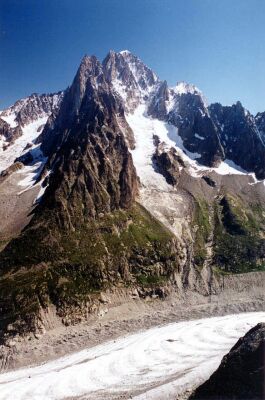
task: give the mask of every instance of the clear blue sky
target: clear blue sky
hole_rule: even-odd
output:
[[[11,104],[17,99],[35,92],[51,92],[63,89],[71,83],[81,58],[85,54],[95,54],[101,61],[110,48],[117,51],[128,49],[137,55],[158,74],[161,79],[165,79],[172,85],[181,80],[196,84],[203,91],[209,102],[219,101],[224,104],[231,104],[239,99],[252,113],[265,110],[265,0],[0,0],[0,109]]]

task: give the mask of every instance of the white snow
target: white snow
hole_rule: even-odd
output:
[[[213,170],[219,174],[222,175],[230,174],[247,175],[252,175],[250,174],[239,166],[235,164],[232,160],[227,159],[223,161],[222,161],[218,167],[217,168],[213,168],[210,170]]]
[[[127,114],[127,121],[133,130],[135,139],[135,149],[131,151],[133,157],[133,161],[143,186],[160,188],[162,190],[170,190],[171,186],[167,184],[165,178],[159,173],[155,171],[152,160],[152,157],[155,151],[155,147],[153,141],[153,134],[159,135],[160,139],[163,141],[167,140],[167,131],[166,124],[160,121],[146,117],[144,114],[145,106],[140,105],[133,114]]]
[[[39,192],[35,200],[35,203],[40,201],[46,190],[48,186],[48,184],[44,185],[44,182],[47,177],[50,176],[50,175],[52,172],[50,169],[45,175],[38,183],[40,190],[39,188]]]
[[[116,78],[112,80],[112,84],[115,90],[122,98],[126,103],[127,95],[126,90],[126,86],[122,84],[122,82],[118,79]]]
[[[40,134],[42,132],[37,130],[46,123],[48,117],[46,116],[41,118],[29,124],[22,128],[23,134],[15,142],[15,143],[10,145],[6,150],[0,149],[0,172],[4,170],[12,164],[16,158],[22,154],[24,149],[28,143],[32,143]]]
[[[43,156],[42,152],[40,149],[40,144],[33,146],[30,150],[33,157],[33,162],[29,165],[24,166],[23,168],[17,171],[17,174],[20,174],[24,177],[18,183],[18,185],[24,187],[24,189],[18,194],[20,194],[25,191],[32,187],[41,173],[44,165],[47,159],[47,158]],[[41,188],[41,181],[39,184]],[[40,193],[38,196],[39,197]]]
[[[179,82],[178,82],[176,86],[174,88],[175,93],[180,94],[178,95],[190,93],[193,94],[201,94],[201,93],[197,87],[191,84],[189,84],[183,81]]]
[[[29,165],[24,166],[24,167],[16,172],[17,176],[19,177],[18,184],[21,188],[18,194],[20,194],[30,189],[35,183],[41,173],[46,160],[40,149],[40,144],[35,145],[34,142],[36,138],[40,135],[41,131],[39,128],[46,123],[48,117],[45,116],[27,125],[22,128],[23,134],[11,145],[6,150],[0,149],[0,172],[4,170],[8,167],[13,164],[14,160],[29,150],[33,157],[33,162]],[[46,188],[42,186],[44,178],[42,181],[37,184],[39,187],[39,192],[36,201],[40,199]],[[24,150],[28,142],[32,145],[28,150]],[[5,144],[2,140],[2,145]]]
[[[199,139],[200,140],[205,140],[205,137],[200,136],[199,134],[195,133],[195,137]]]
[[[175,107],[176,110],[176,105],[177,99],[176,101],[175,95],[170,89],[169,92],[169,99],[165,101],[167,113],[171,112]]]
[[[227,353],[240,337],[259,322],[265,321],[265,312],[256,312],[175,323],[164,326],[154,328],[99,345],[44,364],[39,366],[4,373],[0,375],[0,400],[58,400],[78,396],[89,396],[89,400],[111,398],[114,394],[128,396],[136,391],[143,393],[132,398],[142,400],[175,399],[177,395],[186,389],[200,384],[217,368],[223,356]]]
[[[13,128],[17,126],[17,121],[16,123],[15,119],[17,115],[15,113],[11,113],[7,115],[3,115],[3,117],[0,112],[0,118],[6,122],[12,127],[10,128]]]
[[[123,50],[119,52],[121,53],[119,54],[124,55],[128,55],[132,53],[128,50]]]
[[[133,114],[128,114],[126,118],[134,133],[136,143],[135,148],[132,152],[133,160],[139,177],[143,186],[151,188],[157,188],[160,190],[168,191],[172,190],[172,186],[166,183],[165,178],[159,173],[155,171],[152,160],[152,157],[155,151],[155,147],[153,143],[153,135],[157,135],[161,142],[165,143],[165,149],[168,150],[172,147],[176,149],[178,153],[190,166],[194,171],[207,169],[206,167],[200,166],[195,160],[201,156],[197,153],[192,153],[185,149],[181,137],[179,136],[177,127],[159,120],[150,118],[145,115],[145,105],[140,105]]]

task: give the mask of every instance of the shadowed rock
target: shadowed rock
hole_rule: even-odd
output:
[[[264,400],[265,396],[265,371],[264,367],[265,361],[265,323],[260,323],[249,331],[244,337],[239,339],[235,345],[223,359],[219,367],[209,379],[196,390],[189,400]]]

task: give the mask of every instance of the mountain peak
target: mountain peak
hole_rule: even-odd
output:
[[[87,75],[95,74],[97,69],[101,68],[101,65],[98,59],[94,55],[90,56],[89,55],[85,55],[82,59],[78,70],[77,75],[84,74],[84,73]]]
[[[116,92],[120,95],[123,100],[125,105],[129,110],[133,110],[152,90],[154,86],[159,80],[152,70],[145,65],[139,58],[126,49],[118,53],[110,51],[103,62],[103,68],[108,81],[111,82]]]

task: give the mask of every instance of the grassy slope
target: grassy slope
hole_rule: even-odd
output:
[[[201,199],[196,199],[193,219],[194,235],[194,263],[201,268],[206,257],[206,252],[205,245],[210,233],[211,229],[214,229],[213,236],[213,265],[216,271],[224,273],[229,272],[236,273],[265,270],[265,242],[264,238],[265,228],[265,209],[258,203],[246,205],[238,196],[227,194],[221,199],[215,199],[214,204],[214,219],[212,228],[209,222],[209,206],[205,200]]]
[[[226,271],[236,273],[260,270],[264,270],[265,263],[263,262],[265,245],[264,239],[265,225],[265,214],[263,209],[260,204],[250,204],[246,207],[240,198],[235,196],[225,195],[225,202],[216,206],[215,211],[215,230],[214,234],[215,240],[215,262],[218,267]]]
[[[78,320],[78,314],[75,310],[92,305],[100,290],[114,284],[125,285],[131,285],[137,282],[146,285],[161,284],[166,280],[178,265],[173,236],[168,230],[139,205],[136,205],[129,210],[125,211],[120,210],[103,216],[97,220],[92,220],[75,230],[67,231],[58,230],[50,214],[48,220],[46,215],[38,223],[28,227],[18,239],[13,240],[1,254],[0,259],[1,272],[0,285],[0,304],[2,317],[0,323],[0,328],[5,332],[8,328],[11,334],[19,330],[34,330],[40,307],[46,307],[50,304],[54,304],[59,315],[63,318],[71,312],[74,320]],[[44,222],[50,220],[49,224]]]

